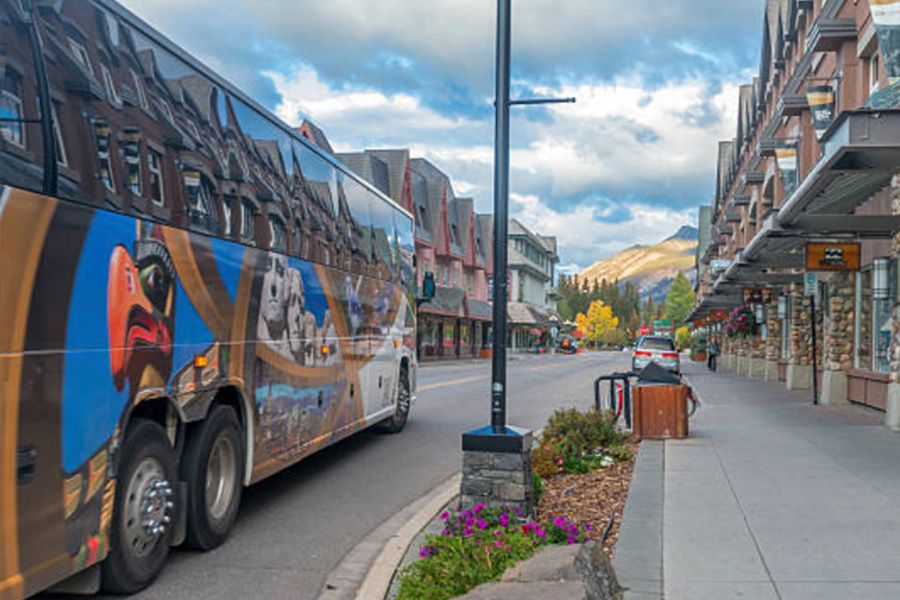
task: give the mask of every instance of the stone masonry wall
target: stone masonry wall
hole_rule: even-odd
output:
[[[778,318],[777,303],[773,302],[769,307],[767,314],[767,339],[765,343],[765,356],[766,360],[776,362],[781,359],[781,329],[782,321]]]
[[[790,364],[801,366],[808,366],[812,364],[812,338],[810,325],[810,315],[811,303],[810,298],[805,296],[801,285],[793,285],[791,291],[791,354],[788,359]]]
[[[532,515],[534,507],[534,493],[530,450],[520,453],[504,453],[465,451],[463,455],[463,478],[461,489],[460,505],[463,511],[470,509],[479,503],[496,506],[507,504],[513,507],[520,507],[525,515]]]
[[[825,353],[823,359],[825,368],[832,371],[844,371],[852,368],[854,351],[855,287],[855,273],[834,273],[829,276],[829,297],[828,301],[829,317],[825,333]]]

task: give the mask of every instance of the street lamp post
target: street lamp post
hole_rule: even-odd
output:
[[[534,494],[530,458],[532,432],[506,425],[506,365],[507,303],[509,296],[507,243],[508,231],[509,129],[509,110],[512,105],[529,105],[575,101],[573,99],[538,99],[510,100],[511,0],[498,0],[496,64],[496,100],[494,196],[494,264],[493,343],[491,397],[491,425],[462,435],[463,471],[460,493],[460,506],[465,509],[481,504],[504,504],[522,510],[521,514],[532,514],[534,507]]]
[[[496,436],[506,434],[506,360],[507,338],[507,303],[509,298],[508,263],[508,221],[510,134],[510,107],[515,105],[530,106],[536,105],[574,102],[575,98],[510,100],[511,44],[511,0],[498,0],[497,19],[495,127],[494,186],[494,240],[493,263],[494,272],[493,291],[493,333],[491,404],[491,429]]]

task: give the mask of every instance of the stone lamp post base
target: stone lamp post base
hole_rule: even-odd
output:
[[[495,434],[489,427],[462,435],[463,463],[460,502],[460,508],[465,511],[473,508],[480,503],[490,506],[508,505],[514,509],[518,508],[523,516],[532,516],[534,512],[534,485],[532,473],[531,454],[533,435],[531,431],[508,426],[505,434]]]

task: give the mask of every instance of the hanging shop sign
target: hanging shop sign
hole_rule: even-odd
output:
[[[821,140],[824,134],[834,122],[835,114],[835,100],[836,96],[834,88],[829,85],[823,85],[821,86],[812,86],[807,89],[807,98],[817,138]]]
[[[775,149],[777,163],[785,190],[785,198],[790,198],[796,189],[798,184],[798,158],[797,147],[792,144],[783,144]]]
[[[807,248],[807,271],[858,271],[860,267],[860,243],[808,243]]]
[[[765,288],[742,288],[742,298],[744,304],[769,304],[772,300],[772,293],[771,289]]]
[[[727,320],[729,314],[727,310],[717,310],[712,313],[711,317],[713,321],[721,323]]]
[[[872,17],[878,39],[880,51],[884,61],[884,65],[891,85],[900,79],[900,0],[869,0]]]
[[[808,272],[804,274],[804,295],[810,297],[816,295],[819,280],[818,279],[818,273],[814,272]]]

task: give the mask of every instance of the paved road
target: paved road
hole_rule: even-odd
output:
[[[420,371],[418,400],[404,433],[392,437],[365,432],[320,453],[246,491],[234,532],[225,546],[206,554],[176,551],[156,585],[134,597],[138,600],[176,599],[211,600],[238,598],[313,600],[318,596],[325,579],[348,551],[381,523],[455,473],[461,468],[460,433],[489,423],[488,383],[491,365],[482,362],[426,366]],[[555,408],[592,405],[592,381],[598,374],[628,368],[630,355],[623,353],[574,356],[530,356],[511,361],[508,370],[510,424],[539,428]]]

